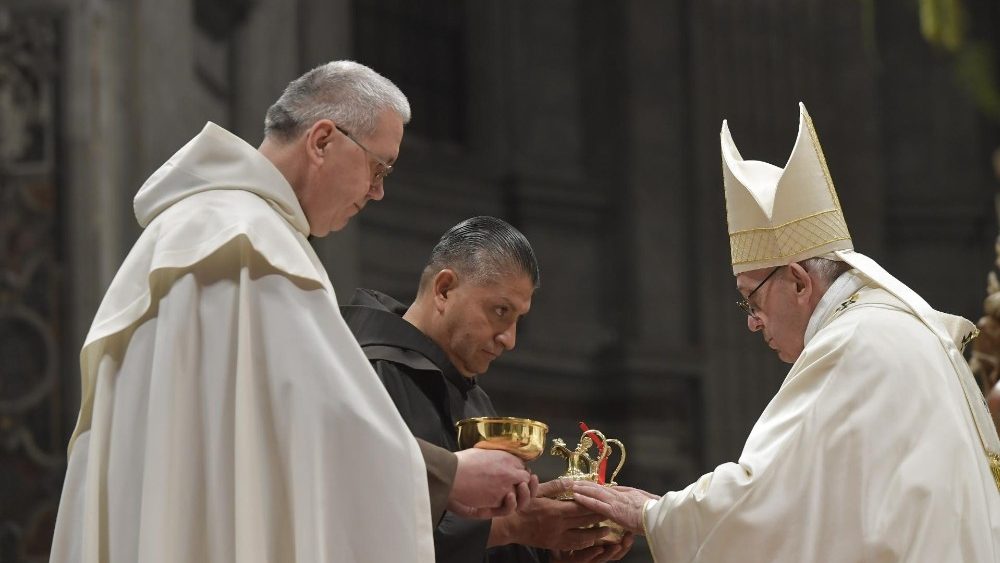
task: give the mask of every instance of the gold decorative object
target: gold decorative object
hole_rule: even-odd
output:
[[[603,438],[603,434],[595,430],[588,430],[581,437],[575,450],[569,450],[562,439],[553,439],[553,445],[549,454],[566,458],[567,464],[567,469],[561,477],[573,480],[587,480],[598,482],[597,469],[602,461],[609,455],[607,448],[600,448],[597,460],[591,458],[588,452],[594,445],[594,440],[587,434],[594,433]],[[572,493],[564,493],[565,497],[558,497],[564,500],[572,500]]]
[[[567,468],[565,472],[560,478],[574,480],[585,480],[610,486],[616,486],[615,479],[622,468],[626,457],[626,450],[622,442],[614,438],[608,439],[598,429],[588,429],[583,432],[575,449],[570,450],[562,439],[555,438],[549,455],[563,457],[567,462]],[[624,534],[624,529],[616,523],[610,520],[606,520],[597,525],[608,528],[610,532],[601,539],[598,543],[620,543]],[[620,459],[609,480],[605,483],[601,482],[600,466],[611,455],[612,445],[620,454]],[[573,500],[573,492],[565,492],[554,498],[561,500]],[[597,449],[596,456],[592,457],[589,452],[595,446],[595,442],[602,444]]]
[[[506,451],[526,461],[534,460],[544,452],[548,425],[527,418],[507,417],[475,417],[462,420],[456,423],[459,449],[476,448]]]

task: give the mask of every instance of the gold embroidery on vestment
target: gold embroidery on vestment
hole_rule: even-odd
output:
[[[993,478],[998,489],[1000,492],[1000,454],[986,450],[986,454],[988,458],[991,471]]]
[[[980,332],[978,328],[974,328],[971,332],[964,337],[963,338],[959,347],[960,350],[963,351],[967,344],[979,336]]]
[[[861,292],[856,292],[838,306],[834,313],[839,313],[845,310],[850,306],[854,304],[859,298]]]

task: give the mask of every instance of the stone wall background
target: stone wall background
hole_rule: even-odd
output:
[[[64,468],[66,443],[79,407],[77,354],[99,300],[138,233],[130,202],[141,181],[211,119],[255,144],[261,140],[263,113],[289,80],[327,59],[354,58],[386,74],[408,93],[415,113],[385,199],[344,231],[315,244],[344,302],[356,286],[379,288],[403,300],[412,298],[423,259],[444,229],[469,216],[488,213],[508,219],[529,237],[541,262],[543,283],[513,351],[480,380],[502,413],[545,420],[553,435],[574,443],[579,419],[625,441],[631,455],[618,481],[659,492],[682,487],[720,462],[737,458],[745,437],[787,370],[744,328],[729,267],[717,132],[726,117],[745,157],[782,164],[795,141],[798,101],[805,101],[814,119],[858,249],[875,258],[941,309],[978,319],[996,231],[990,155],[998,143],[997,127],[981,116],[956,84],[950,59],[930,49],[920,37],[915,2],[780,0],[485,1],[313,0],[0,0],[0,561],[45,561]],[[986,0],[966,2],[984,29],[998,29],[998,9]],[[558,460],[541,460],[533,467],[545,478],[560,471]],[[646,549],[638,545],[628,561],[648,561]]]

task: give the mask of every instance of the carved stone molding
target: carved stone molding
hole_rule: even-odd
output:
[[[0,561],[41,561],[47,558],[64,466],[61,391],[59,376],[61,336],[64,330],[62,266],[57,244],[60,234],[60,193],[57,181],[57,99],[60,75],[60,20],[54,11],[0,10],[0,220],[0,500]]]

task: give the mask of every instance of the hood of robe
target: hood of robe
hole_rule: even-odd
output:
[[[403,318],[409,307],[388,295],[379,291],[363,288],[358,288],[349,304],[339,308],[350,329],[370,359],[383,359],[404,364],[416,369],[424,369],[416,363],[408,361],[404,354],[397,354],[384,351],[374,352],[375,348],[387,347],[416,353],[420,357],[430,361],[442,375],[464,394],[477,386],[477,377],[463,377],[451,362],[446,353],[437,343]]]
[[[305,236],[309,234],[308,222],[292,188],[280,171],[256,149],[228,131],[209,121],[200,133],[187,143],[146,180],[134,198],[134,211],[139,224],[144,228],[164,211],[176,203],[198,193],[213,190],[241,190],[253,193],[264,199],[287,221]]]
[[[97,340],[125,329],[144,315],[153,301],[153,279],[159,271],[181,272],[202,261],[223,246],[242,239],[270,266],[286,275],[323,286],[332,294],[332,288],[325,270],[307,240],[309,228],[305,215],[289,183],[271,162],[246,142],[213,123],[208,123],[202,131],[176,153],[143,184],[134,200],[136,215],[144,230],[116,275],[96,315],[85,343],[85,348]]]
[[[144,183],[134,200],[135,215],[144,230],[115,276],[98,309],[81,351],[81,410],[70,448],[79,434],[89,428],[95,391],[97,366],[102,357],[102,341],[133,327],[152,311],[155,304],[174,279],[228,245],[235,244],[249,250],[248,260],[294,279],[300,285],[326,291],[336,307],[336,297],[325,269],[308,242],[309,224],[289,183],[273,164],[252,146],[215,124],[209,122],[200,133],[177,152]]]

